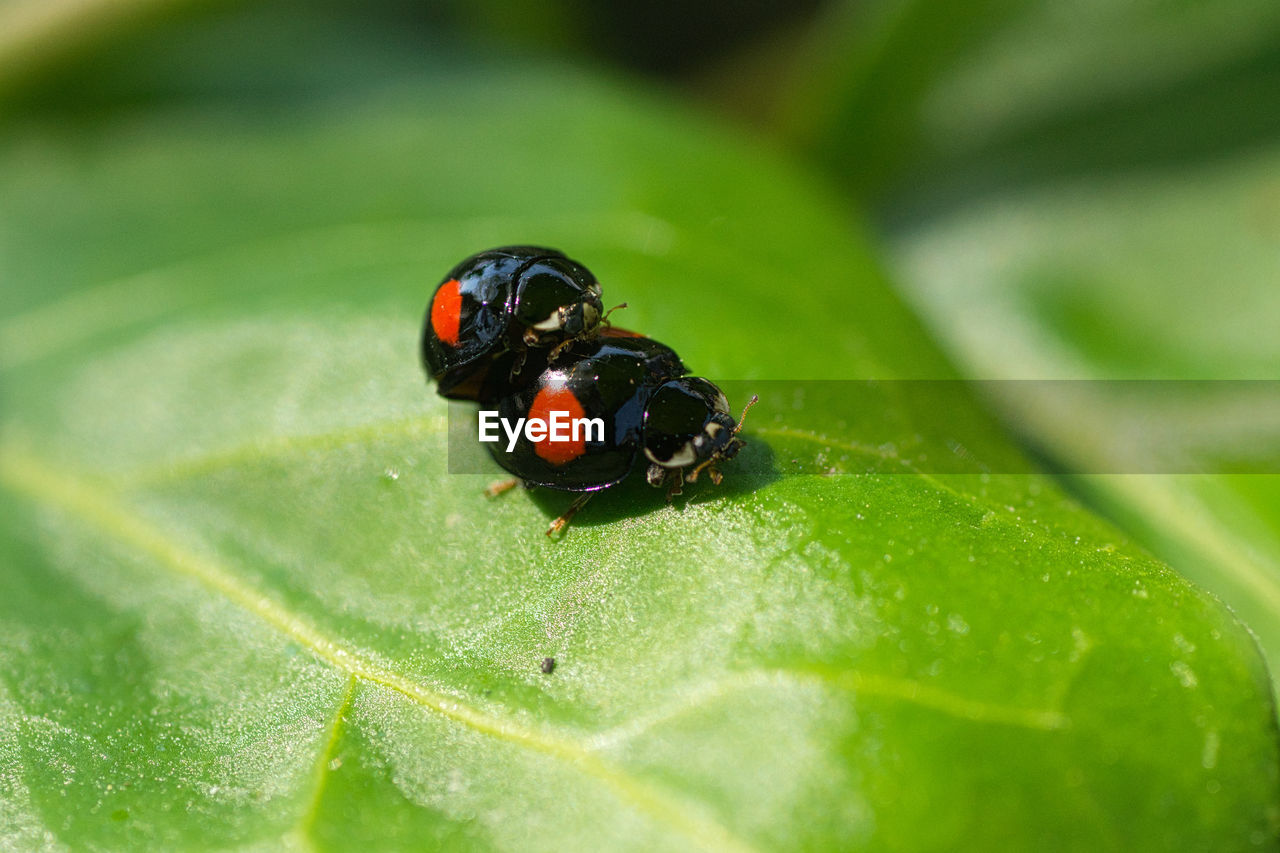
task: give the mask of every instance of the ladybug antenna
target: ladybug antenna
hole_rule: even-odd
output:
[[[609,316],[615,311],[627,308],[629,303],[623,302],[607,310],[601,318],[601,324],[608,328],[609,322]]]
[[[734,429],[732,434],[736,436],[741,429],[748,411],[758,402],[758,395],[753,395],[745,406],[741,415]]]

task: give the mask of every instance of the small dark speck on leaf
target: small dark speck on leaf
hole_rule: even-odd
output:
[[[540,668],[541,672],[545,674],[549,674],[553,672],[556,662],[553,657],[546,657],[541,661]]]

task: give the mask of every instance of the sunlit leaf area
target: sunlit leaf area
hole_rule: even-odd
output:
[[[894,0],[786,4],[426,3],[0,0],[0,849],[21,851],[244,850],[1219,851],[1280,849],[1280,735],[1274,698],[1280,643],[1280,86],[1280,6],[1259,0],[932,3]],[[574,495],[549,487],[485,494],[504,473],[466,431],[476,405],[442,398],[424,373],[419,344],[433,289],[459,260],[491,246],[554,246],[591,269],[619,326],[668,344],[691,373],[719,384],[741,424],[742,451],[668,500],[645,482],[644,465],[588,502],[558,536],[545,533]]]

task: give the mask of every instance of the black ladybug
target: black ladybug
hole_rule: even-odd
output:
[[[600,285],[590,271],[555,249],[531,246],[508,246],[477,253],[455,266],[435,290],[424,321],[420,350],[425,368],[444,397],[475,400],[502,393],[507,378],[521,373],[529,348],[548,349],[548,360],[554,360],[562,347],[575,340],[589,337],[598,331],[603,315]]]
[[[631,472],[641,454],[647,462],[646,479],[654,487],[668,486],[668,498],[679,493],[685,480],[694,481],[704,469],[717,485],[722,479],[715,465],[735,456],[744,443],[738,436],[741,422],[734,420],[723,392],[707,379],[685,376],[685,367],[674,351],[659,342],[639,336],[612,335],[574,343],[561,360],[496,401],[497,419],[516,430],[488,444],[496,462],[529,487],[537,486],[583,493],[547,531],[549,535],[562,529],[592,494],[617,484]],[[552,424],[557,413],[562,417],[559,438],[550,429],[524,429],[519,425]],[[572,427],[574,421],[583,422],[580,430]]]

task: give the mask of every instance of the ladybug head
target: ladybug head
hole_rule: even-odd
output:
[[[702,469],[709,469],[712,480],[718,484],[722,478],[715,466],[718,462],[734,457],[745,444],[738,436],[741,420],[734,422],[724,393],[708,380],[698,377],[686,377],[669,381],[660,386],[649,399],[644,415],[644,454],[651,464],[647,472],[647,480],[656,487],[666,481],[686,479],[694,482]],[[754,396],[742,414],[756,401]],[[682,474],[687,468],[693,468],[687,475]]]
[[[516,289],[513,316],[522,329],[524,343],[528,345],[549,345],[590,335],[599,325],[603,315],[600,286],[593,274],[583,266],[565,256],[541,258],[530,265],[521,273]]]

